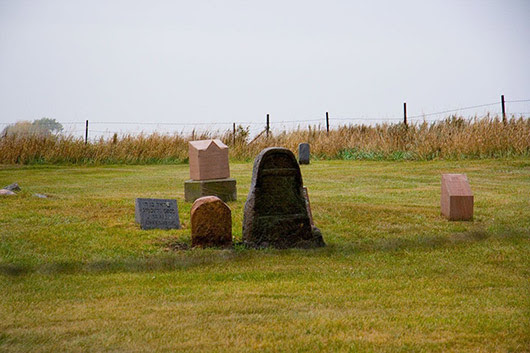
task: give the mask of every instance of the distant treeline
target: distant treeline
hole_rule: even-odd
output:
[[[267,137],[264,133],[251,141],[247,128],[239,126],[235,133],[228,131],[223,134],[208,133],[184,135],[149,134],[114,136],[85,143],[84,139],[59,133],[51,134],[32,134],[11,132],[0,136],[0,164],[61,164],[120,163],[135,164],[188,162],[188,140],[219,138],[229,146],[231,159],[236,160],[252,160],[264,147],[275,146],[287,147],[295,152],[299,143],[310,142],[312,158],[323,159],[417,160],[487,158],[518,156],[530,156],[530,118],[510,118],[504,123],[500,118],[487,116],[482,118],[466,119],[454,116],[432,123],[425,122],[417,124],[379,124],[374,126],[360,125],[344,125],[327,132],[315,126],[288,131],[272,132]]]

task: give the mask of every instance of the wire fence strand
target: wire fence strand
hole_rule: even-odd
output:
[[[267,126],[265,122],[247,121],[221,122],[196,122],[190,123],[182,122],[134,122],[112,121],[89,121],[89,127],[88,131],[92,133],[116,133],[118,132],[107,130],[92,130],[90,127],[96,125],[113,125],[136,126],[152,126],[156,127],[163,126],[171,126],[190,127],[196,130],[204,126],[218,126],[223,129],[232,127],[234,124],[238,126],[246,126],[251,129],[260,131]],[[410,116],[407,116],[407,120],[414,121],[423,119],[430,122],[433,122],[437,120],[428,120],[424,118],[428,117],[474,109],[489,107],[499,105],[499,102],[488,103],[434,112],[418,114]],[[367,117],[329,117],[329,121],[352,122],[366,121],[367,122],[389,122],[393,121],[399,123],[403,121],[403,117],[383,117],[379,118]],[[268,122],[269,126],[274,126],[290,124],[315,123],[319,123],[326,124],[326,118],[299,119],[277,121],[271,120]],[[59,122],[63,125],[85,125],[86,121],[67,121],[65,122]],[[520,99],[516,100],[505,100],[504,103],[521,103],[530,102],[530,99]],[[506,112],[507,115],[528,115],[530,112]],[[0,122],[0,125],[8,126],[16,123]],[[70,133],[82,133],[87,130],[76,130]],[[494,114],[500,114],[498,111]],[[135,133],[133,132],[124,132],[127,133]]]
[[[506,103],[517,103],[526,102],[530,102],[530,99],[522,99],[520,100],[505,100]]]

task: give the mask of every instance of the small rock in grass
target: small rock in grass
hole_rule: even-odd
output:
[[[7,189],[0,189],[0,195],[4,196],[4,195],[6,196],[10,195],[14,195],[16,194],[12,191]]]
[[[9,185],[4,187],[3,189],[5,189],[11,191],[20,191],[21,189],[18,184],[19,183],[13,183]]]
[[[42,194],[38,193],[34,193],[33,196],[40,198],[49,198],[49,196]]]

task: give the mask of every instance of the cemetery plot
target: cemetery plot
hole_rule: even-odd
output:
[[[0,352],[160,352],[293,352],[334,351],[387,352],[525,352],[528,345],[528,277],[530,245],[530,162],[527,157],[493,160],[381,162],[321,160],[302,167],[303,180],[297,181],[297,157],[274,158],[263,165],[271,172],[260,173],[266,186],[260,204],[278,205],[265,215],[282,222],[278,212],[303,213],[304,230],[309,228],[304,192],[292,190],[292,185],[308,187],[314,222],[322,231],[327,247],[307,249],[250,249],[242,245],[245,197],[228,203],[231,210],[233,248],[193,248],[192,203],[184,202],[183,182],[189,178],[189,165],[0,166],[0,187],[17,181],[22,189],[14,196],[0,197]],[[476,198],[472,222],[452,222],[440,216],[441,174],[448,172],[466,174]],[[181,229],[144,231],[134,223],[134,199],[141,195],[178,200]],[[230,173],[244,193],[251,189],[253,164],[232,163]],[[290,195],[299,195],[300,205],[273,194],[291,188]],[[34,192],[54,195],[46,200],[33,197]]]

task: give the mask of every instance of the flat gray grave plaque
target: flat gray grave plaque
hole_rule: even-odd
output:
[[[137,198],[135,202],[135,221],[140,224],[141,229],[145,230],[152,229],[180,229],[180,224],[178,210],[177,201],[173,199],[159,199]]]

